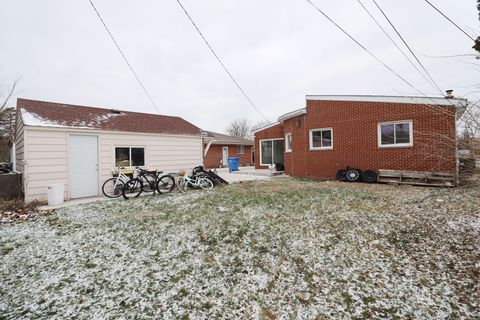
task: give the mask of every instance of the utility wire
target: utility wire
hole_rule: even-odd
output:
[[[109,35],[118,50],[123,58],[125,62],[133,74],[135,78],[139,84],[141,88],[151,103],[158,113],[160,113],[159,109],[155,103],[152,97],[149,93],[132,66],[129,62],[120,46],[119,45],[111,32],[95,6],[92,0],[89,0],[90,4]]]
[[[248,102],[266,121],[271,122],[259,109],[249,97],[233,76],[226,66],[219,57],[215,51],[194,21],[193,19],[186,9],[179,0],[176,0],[178,4],[181,8],[194,27],[205,43],[229,77]]]
[[[437,110],[447,115],[451,114],[447,111],[442,111],[435,107],[436,103],[434,99],[428,96],[424,93],[418,89],[411,83],[389,66],[382,60],[374,54],[357,40],[338,24],[323,11],[310,0],[304,0],[308,3],[328,20],[333,24],[349,38],[379,63],[391,72],[403,82],[413,89],[421,95],[426,98],[432,101],[433,105],[425,103],[423,104],[429,107],[433,110]],[[455,105],[449,100],[447,100],[451,106]]]
[[[417,62],[421,67],[440,93],[442,96],[443,92],[427,70],[408,44],[400,33],[395,26],[388,17],[384,11],[379,5],[376,0],[372,0],[376,6],[394,30],[398,36],[402,41],[409,51],[414,57]]]
[[[394,45],[409,62],[426,81],[436,89],[437,89],[435,85],[417,66],[407,55],[399,46],[396,42],[388,33],[379,22],[368,9],[361,1],[362,0],[357,0],[357,1],[364,10],[371,18],[382,31]]]
[[[382,65],[397,77],[403,82],[413,89],[418,92],[423,96],[428,97],[418,89],[412,84],[393,69],[389,66],[372,52],[363,45],[351,35],[331,18],[323,11],[310,0],[304,0],[308,3],[328,20],[333,24],[343,33],[362,49],[366,52],[379,63]]]
[[[446,19],[469,38],[473,41],[475,41],[475,39],[464,30],[457,24],[447,16],[440,10],[428,0],[423,0],[427,3],[434,9],[439,13]]]
[[[425,57],[432,58],[440,59],[447,58],[465,57],[476,57],[478,60],[480,56],[476,54],[462,54],[448,55],[438,56],[434,56],[423,54],[417,51],[419,54]]]

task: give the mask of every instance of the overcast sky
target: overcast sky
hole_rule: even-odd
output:
[[[182,0],[184,5],[231,72],[262,112],[272,121],[284,113],[304,106],[306,94],[354,94],[419,95],[370,57],[303,0]],[[17,97],[152,113],[156,112],[146,97],[102,26],[87,0],[0,0],[0,79],[12,80],[21,76]],[[248,118],[255,122],[262,117],[250,106],[221,68],[183,13],[175,0],[94,0],[96,6],[163,114],[180,116],[206,130],[223,132],[230,121],[236,118]],[[422,61],[442,90],[455,89],[455,95],[478,99],[480,74],[480,61],[473,57],[451,58],[431,58],[424,55],[437,56],[473,53],[472,41],[450,24],[422,0],[377,0]],[[328,14],[372,51],[424,93],[438,95],[397,50],[355,0],[312,0]],[[473,36],[480,34],[480,27],[475,0],[430,0]],[[393,36],[392,30],[370,0],[362,0]]]

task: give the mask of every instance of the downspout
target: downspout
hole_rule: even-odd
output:
[[[215,140],[210,140],[205,148],[204,152],[204,156],[205,158],[211,145]]]
[[[17,171],[16,166],[16,146],[15,142],[12,143],[11,152],[12,169],[15,173]]]
[[[460,111],[461,113],[460,118],[462,117],[469,104],[467,99],[467,101],[465,101],[465,104],[459,104],[455,106],[455,129],[454,133],[455,143],[455,152],[456,172],[456,186],[458,186],[460,182],[460,169],[459,171],[460,163],[458,151],[457,127],[457,122],[459,119],[458,115]]]

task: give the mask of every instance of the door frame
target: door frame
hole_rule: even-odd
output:
[[[97,164],[98,168],[97,175],[97,193],[96,197],[100,195],[101,185],[100,187],[101,182],[100,180],[101,176],[100,163],[100,136],[97,134],[93,134],[74,132],[67,132],[67,162],[68,178],[67,182],[68,200],[75,199],[78,198],[72,198],[71,189],[71,184],[72,180],[71,175],[70,146],[71,136],[95,136],[97,139]]]
[[[263,141],[272,141],[272,160],[274,160],[274,145],[273,141],[282,140],[284,140],[284,138],[268,138],[264,139],[260,139],[259,142],[259,162],[260,166],[269,166],[273,164],[266,164],[262,163],[262,154],[261,145]]]
[[[227,166],[228,164],[228,160],[226,160],[229,156],[229,147],[227,146],[222,146],[222,166]],[[224,155],[224,151],[227,150],[226,157],[225,159]],[[224,161],[225,160],[227,161]]]

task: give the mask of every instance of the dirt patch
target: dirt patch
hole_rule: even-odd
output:
[[[40,214],[38,207],[42,205],[46,204],[46,202],[34,201],[27,204],[20,200],[2,200],[0,203],[0,224],[22,221],[28,220],[33,218]]]

